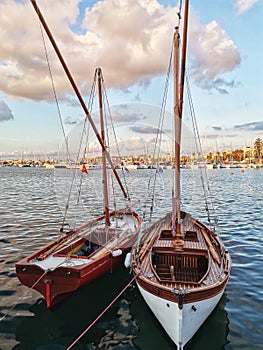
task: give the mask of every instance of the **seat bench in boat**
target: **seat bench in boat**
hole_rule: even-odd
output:
[[[208,257],[207,250],[200,249],[192,251],[191,249],[184,250],[176,252],[172,249],[167,249],[153,248],[152,254],[152,258],[153,270],[156,276],[159,281],[164,283],[168,281],[175,282],[195,284],[199,284],[206,274],[208,270]]]

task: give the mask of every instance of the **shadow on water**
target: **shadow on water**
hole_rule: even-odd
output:
[[[34,316],[30,317],[25,317],[16,330],[16,339],[19,343],[13,349],[18,350],[39,349],[37,350],[50,349],[65,349],[94,321],[101,311],[103,311],[130,280],[131,276],[123,268],[111,275],[107,275],[91,284],[82,288],[73,294],[69,299],[49,310],[46,308],[46,304],[43,299],[39,299],[30,309]],[[132,342],[138,332],[138,328],[129,311],[130,305],[126,298],[124,293],[117,301],[77,344],[73,349],[136,349]]]
[[[108,275],[87,286],[82,288],[67,300],[50,310],[47,309],[45,301],[40,299],[30,307],[31,316],[24,317],[16,328],[16,339],[19,343],[12,349],[17,350],[55,350],[66,349],[96,318],[109,304],[129,281],[131,277],[123,267],[112,275]],[[75,350],[80,349],[93,350],[97,349],[128,350],[134,349],[151,350],[160,349],[164,350],[175,349],[173,344],[144,302],[137,288],[132,284],[120,297],[115,303],[81,339],[73,348]],[[227,342],[228,326],[228,320],[225,306],[227,299],[225,294],[221,301],[211,316],[188,345],[186,350],[211,349],[215,350],[223,349]],[[28,304],[18,306],[22,312],[23,306],[28,311]]]
[[[226,291],[216,308],[199,330],[188,345],[185,350],[194,350],[207,349],[220,350],[225,349],[227,344],[229,343],[228,339],[229,329],[229,322],[228,315],[225,309],[226,304],[228,300]]]
[[[0,193],[0,232],[0,317],[7,315],[3,322],[0,322],[0,350],[29,350],[66,349],[115,297],[122,288],[127,284],[131,277],[124,268],[102,278],[76,292],[67,300],[52,310],[47,310],[44,300],[39,298],[39,294],[21,285],[15,275],[15,263],[23,257],[39,248],[57,236],[57,225],[60,214],[53,192],[53,173],[46,169],[12,169],[1,168],[1,183],[5,190]],[[230,279],[227,290],[216,309],[187,346],[186,350],[230,350],[239,349],[250,350],[263,349],[262,334],[262,282],[262,204],[262,171],[246,170],[244,174],[237,168],[231,175],[227,170],[214,170],[209,174],[213,187],[216,191],[216,208],[219,213],[223,237],[231,253],[233,263]],[[130,287],[87,333],[72,350],[114,349],[169,350],[175,348],[145,303],[136,287]],[[186,198],[189,202],[190,211],[194,214],[196,209],[194,192],[190,176],[194,172],[185,170],[183,177]],[[136,174],[143,187],[144,172]],[[170,181],[170,174],[167,170],[164,174],[164,180]],[[163,209],[167,207],[163,198]],[[192,191],[189,196],[188,187]]]
[[[140,329],[140,333],[134,342],[138,347],[140,349],[152,349],[156,350],[158,349],[167,350],[176,349],[173,343],[169,338],[153,314],[145,303],[136,287],[135,290],[131,309],[133,316],[136,320]],[[227,313],[225,309],[225,306],[227,302],[227,297],[225,293],[214,311],[202,326],[185,348],[185,350],[223,350],[228,342],[227,338],[229,331],[228,326],[229,322]],[[139,336],[144,333],[143,337]]]

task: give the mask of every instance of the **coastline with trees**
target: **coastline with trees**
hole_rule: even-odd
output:
[[[208,168],[223,168],[240,167],[263,168],[263,141],[261,138],[257,138],[252,146],[247,146],[239,149],[211,152],[204,154],[200,154],[194,153],[186,155],[181,155],[181,163],[183,167],[194,168],[195,165],[200,166],[205,166]],[[78,167],[83,164],[98,165],[101,163],[101,156],[88,157],[78,162],[73,157],[69,160],[65,161],[57,158],[55,153],[51,155],[36,155],[29,154],[20,158],[12,156],[1,156],[0,162],[0,166],[36,167],[40,167],[53,168],[57,167],[74,168]],[[125,156],[120,159],[116,157],[112,157],[115,164],[117,165],[122,163],[127,166],[132,165],[131,169],[137,169],[136,164],[140,170],[154,165],[159,165],[164,168],[172,166],[173,160],[172,155],[168,152],[159,156],[158,159],[146,154],[142,154],[135,156]]]

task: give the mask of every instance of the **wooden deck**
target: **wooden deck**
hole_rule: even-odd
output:
[[[168,215],[167,219],[158,235],[155,233],[156,238],[150,237],[153,241],[153,244],[148,246],[145,243],[145,251],[141,253],[142,258],[140,268],[146,278],[153,282],[158,283],[168,288],[189,289],[196,288],[209,285],[216,281],[221,272],[221,268],[218,262],[220,259],[218,247],[213,248],[213,243],[208,241],[208,239],[204,237],[203,226],[190,217],[185,217],[182,227],[185,235],[182,249],[176,250],[174,247],[174,237],[169,237],[170,225],[170,219]],[[187,232],[189,232],[189,236],[187,239]],[[213,235],[213,240],[217,240]],[[214,243],[220,244],[217,241]]]

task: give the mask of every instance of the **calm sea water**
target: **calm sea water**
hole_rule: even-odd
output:
[[[115,297],[132,277],[124,267],[81,289],[64,302],[51,310],[47,310],[45,302],[37,293],[21,285],[15,275],[15,264],[18,260],[46,244],[57,237],[62,216],[57,199],[58,175],[54,180],[54,171],[40,168],[6,168],[0,168],[0,307],[0,349],[33,350],[66,349]],[[263,178],[263,170],[246,169],[243,173],[240,169],[231,170],[219,169],[208,172],[211,187],[213,191],[223,239],[232,256],[232,273],[224,295],[216,309],[187,346],[188,350],[246,349],[251,350],[263,349],[263,260],[262,256],[263,226],[263,202],[262,198]],[[175,348],[143,301],[136,287],[132,285],[126,291],[78,343],[73,349],[101,349],[126,350],[131,349],[154,350],[167,350]],[[200,218],[204,217],[204,211],[199,211],[200,207],[199,186],[194,175],[195,171],[183,170],[183,185],[184,183],[183,200],[185,208]],[[166,169],[159,179],[160,192],[157,201],[155,216],[161,216],[168,204],[167,184],[171,181],[171,172]],[[131,172],[128,182],[133,185],[133,191],[136,197],[144,198],[148,175],[146,170]],[[70,170],[61,170],[60,175],[68,176]]]

